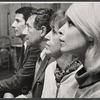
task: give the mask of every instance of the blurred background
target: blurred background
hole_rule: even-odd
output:
[[[1,38],[0,43],[0,49],[3,50],[5,49],[1,49],[4,44],[7,44],[7,46],[9,50],[10,53],[9,53],[7,57],[7,53],[4,53],[5,57],[6,55],[5,59],[3,55],[3,58],[1,54],[0,57],[0,80],[2,80],[2,79],[11,77],[13,74],[14,69],[16,69],[17,65],[17,59],[19,58],[20,52],[20,47],[21,49],[20,45],[22,44],[22,41],[18,38],[15,37],[13,28],[11,26],[14,20],[15,16],[15,12],[18,8],[27,6],[31,7],[40,8],[50,8],[54,10],[55,11],[59,9],[66,10],[67,10],[67,8],[72,4],[70,3],[34,3],[36,2],[30,3],[11,3],[7,2],[9,3],[0,3],[0,40]],[[8,46],[8,44],[10,41],[10,46]]]

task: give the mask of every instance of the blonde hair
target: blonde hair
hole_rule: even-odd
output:
[[[85,59],[85,66],[89,66],[90,68],[90,69],[94,70],[94,69],[99,67],[100,65],[100,10],[99,12],[100,7],[100,3],[74,3],[74,5],[73,3],[67,11],[66,10],[66,15],[69,17],[79,30],[81,30],[87,37],[91,42],[92,47],[91,45],[91,47],[89,46],[86,52]]]

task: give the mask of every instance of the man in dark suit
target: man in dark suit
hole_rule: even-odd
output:
[[[26,94],[31,88],[32,83],[34,76],[35,69],[35,65],[37,60],[37,57],[40,53],[40,49],[37,47],[31,47],[30,43],[29,42],[27,39],[28,42],[27,41],[26,43],[29,43],[28,44],[27,48],[25,44],[26,50],[24,49],[24,46],[23,44],[23,47],[21,48],[25,50],[24,51],[22,50],[22,52],[20,59],[19,57],[18,67],[16,72],[11,78],[2,80],[1,82],[0,80],[0,97],[2,97],[4,93],[9,92],[13,94],[15,96],[19,95],[20,94]],[[25,42],[26,35],[25,31],[22,30],[24,30],[26,26],[26,22],[28,18],[28,16],[29,18],[33,10],[35,13],[36,9],[35,8],[29,7],[23,7],[19,9],[15,12],[16,14],[14,23],[11,25],[14,27],[14,31],[17,37],[20,37],[22,39],[23,43],[25,43]],[[22,34],[23,32],[24,34],[24,35]]]
[[[40,8],[42,9],[38,9],[37,12],[38,13],[33,13],[33,15],[29,17],[26,23],[27,26],[26,29],[29,33],[28,32],[28,37],[31,44],[31,45],[40,47],[41,51],[41,54],[40,54],[36,63],[35,72],[35,76],[33,81],[32,90],[30,91],[29,92],[27,95],[21,95],[16,98],[27,98],[25,97],[32,98],[40,98],[41,96],[44,83],[44,80],[45,70],[48,64],[53,61],[50,57],[46,55],[45,50],[45,45],[46,41],[44,37],[45,37],[45,36],[51,29],[49,23],[51,17],[53,13],[54,12],[50,9],[44,8]]]
[[[45,40],[44,36],[51,30],[49,23],[51,17],[53,13],[54,12],[50,9],[45,9],[46,8],[42,9],[39,9],[38,12],[37,16],[34,18],[32,19],[34,19],[33,24],[35,29],[39,32],[40,36],[41,37],[39,41],[42,41],[37,45],[40,45],[41,51],[42,51],[40,55],[40,59],[41,59],[39,62],[39,58],[36,64],[35,75],[32,87],[32,97],[35,98],[40,98],[42,93],[44,82],[45,68],[46,70],[47,65],[51,62],[52,62],[51,58],[45,54],[45,48],[44,50],[45,46]],[[29,33],[29,37],[30,35],[32,33]],[[29,20],[30,19],[28,19],[27,24]],[[43,42],[44,43],[44,47],[43,44]],[[39,67],[38,65],[39,63]]]

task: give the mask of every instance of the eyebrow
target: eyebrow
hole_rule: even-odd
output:
[[[67,21],[71,21],[72,22],[74,26],[78,28],[75,24],[71,19],[69,16],[66,16]]]
[[[52,30],[54,33],[52,34],[57,34],[57,30],[56,32],[54,25],[52,29]]]
[[[15,19],[17,21],[21,21],[19,19]]]
[[[81,29],[77,26],[76,26],[72,20],[71,20],[69,16],[66,15],[66,19],[71,21],[74,25],[79,31],[84,33],[82,29]]]

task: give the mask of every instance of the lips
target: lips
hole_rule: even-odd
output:
[[[64,42],[64,40],[60,39],[60,42]]]
[[[64,43],[64,42],[61,38],[60,40],[60,45],[63,45]]]
[[[18,32],[16,31],[18,30],[14,30],[14,33]]]
[[[50,46],[46,43],[45,47],[48,48]]]

